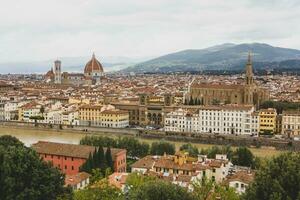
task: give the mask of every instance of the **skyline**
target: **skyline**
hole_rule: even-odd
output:
[[[245,0],[241,1],[233,0],[229,2],[207,1],[200,2],[193,0],[188,2],[184,1],[156,0],[149,2],[141,2],[137,0],[130,0],[124,1],[114,0],[109,2],[92,0],[88,1],[77,0],[73,1],[54,1],[40,2],[33,0],[28,1],[15,3],[15,1],[5,2],[0,9],[1,34],[0,43],[2,47],[0,51],[0,63],[41,61],[59,57],[70,57],[87,56],[94,52],[100,57],[121,56],[133,58],[154,57],[186,49],[200,49],[223,43],[244,43],[259,42],[287,48],[300,49],[300,29],[297,25],[300,17],[300,8],[296,0],[274,1],[261,2]],[[14,10],[14,15],[10,14],[11,10]]]

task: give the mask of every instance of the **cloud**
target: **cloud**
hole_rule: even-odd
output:
[[[0,13],[0,62],[7,62],[39,60],[68,56],[88,56],[94,51],[100,56],[124,56],[133,57],[154,56],[184,49],[207,47],[211,45],[228,42],[266,42],[275,45],[300,49],[300,28],[299,24],[300,14],[300,8],[298,0],[232,0],[228,1],[214,0],[153,0],[149,1],[133,0],[63,0],[48,0],[44,1],[32,0],[21,1],[11,0],[1,2]]]

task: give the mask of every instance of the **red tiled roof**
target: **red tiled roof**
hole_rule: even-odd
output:
[[[89,154],[94,152],[96,147],[93,146],[83,145],[70,144],[60,143],[51,142],[39,141],[39,142],[32,145],[32,148],[40,154],[58,155],[63,156],[88,159],[89,155]],[[113,160],[115,159],[115,155],[121,152],[126,150],[123,149],[111,148],[111,151]],[[107,148],[103,148],[105,153]]]

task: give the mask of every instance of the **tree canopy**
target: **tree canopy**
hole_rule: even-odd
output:
[[[257,172],[253,183],[248,188],[244,197],[245,200],[254,200],[258,199],[263,200],[300,200],[300,153],[293,153],[289,152],[291,153],[286,153],[267,161],[267,164],[262,166]]]
[[[0,136],[0,141],[0,200],[9,200],[13,199],[26,200],[28,199],[37,200],[41,199],[46,200],[52,200],[64,195],[67,191],[64,187],[64,175],[57,169],[52,167],[50,163],[43,162],[39,157],[35,151],[30,148],[24,146],[21,142],[10,136]]]
[[[162,140],[158,142],[153,142],[151,146],[150,154],[153,155],[163,155],[165,153],[169,155],[174,155],[175,153],[175,145],[170,143],[163,140]]]

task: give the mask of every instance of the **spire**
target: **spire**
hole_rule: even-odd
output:
[[[249,51],[248,54],[248,64],[251,64],[252,62],[251,55],[251,51]]]
[[[252,61],[251,53],[249,50],[248,55],[248,59],[246,67],[246,84],[249,85],[253,84],[253,78],[254,80],[253,76]]]
[[[95,53],[93,51],[92,58],[95,59]]]

